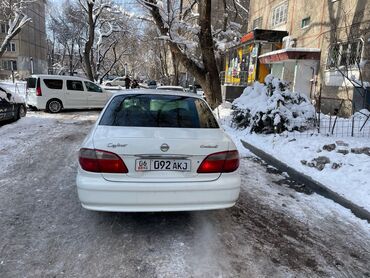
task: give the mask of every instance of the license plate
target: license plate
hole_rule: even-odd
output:
[[[190,171],[190,160],[186,160],[166,159],[137,159],[135,165],[135,170],[139,172],[144,171]]]

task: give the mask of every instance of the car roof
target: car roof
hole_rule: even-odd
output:
[[[121,95],[130,95],[135,94],[139,95],[146,94],[160,95],[181,96],[191,97],[195,98],[202,99],[201,97],[195,94],[187,92],[170,90],[152,89],[132,89],[128,90],[123,90],[118,92],[114,94],[114,96]]]
[[[157,87],[157,90],[164,89],[185,89],[181,86],[161,86]]]
[[[63,79],[78,80],[89,81],[91,81],[86,78],[76,76],[60,75],[51,75],[42,74],[38,75],[32,75],[29,77],[36,78],[48,78]]]

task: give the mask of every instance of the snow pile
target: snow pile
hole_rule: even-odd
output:
[[[315,120],[315,111],[314,107],[306,96],[289,90],[288,83],[272,76],[271,74],[265,77],[265,85],[255,81],[253,86],[247,87],[239,98],[235,99],[232,105],[232,122],[235,127],[239,129],[244,129],[249,127],[251,132],[262,133],[280,133],[286,130],[290,131],[294,130],[301,131],[311,128]]]
[[[361,109],[361,110],[355,113],[354,113],[353,117],[365,120],[370,116],[370,111],[366,109]]]
[[[279,134],[262,134],[250,133],[248,129],[237,129],[232,126],[232,121],[234,110],[231,109],[231,104],[227,103],[219,106],[214,112],[219,118],[219,122],[235,143],[242,157],[251,156],[250,152],[242,145],[241,140],[245,141],[269,154],[275,158],[285,163],[291,167],[309,176],[345,198],[364,208],[370,212],[370,179],[368,178],[370,166],[370,156],[368,152],[370,148],[370,144],[368,136],[356,138],[352,137],[345,138],[338,136],[314,133],[309,136],[302,136],[296,131]],[[324,164],[321,170],[314,167],[308,167],[307,163],[313,161],[317,161],[320,156],[327,157],[330,162]],[[368,116],[370,112],[366,110],[360,111]],[[328,149],[327,145],[334,145],[335,149]],[[365,117],[359,113],[355,115]]]

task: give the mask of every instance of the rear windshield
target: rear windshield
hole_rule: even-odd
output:
[[[30,88],[36,88],[36,78],[31,77],[27,79],[27,87]]]
[[[122,95],[114,97],[108,106],[100,121],[99,125],[118,126],[155,127],[194,128],[220,128],[211,111],[204,101],[199,99],[185,96],[159,95],[146,94],[144,95]]]

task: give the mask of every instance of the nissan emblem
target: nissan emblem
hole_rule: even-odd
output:
[[[169,150],[169,146],[165,143],[164,143],[160,146],[160,150],[163,152],[167,152]]]

